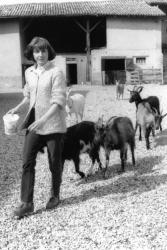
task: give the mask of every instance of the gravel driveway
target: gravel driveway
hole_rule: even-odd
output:
[[[161,135],[157,130],[155,139],[151,138],[151,150],[146,151],[144,139],[141,143],[138,140],[138,135],[136,135],[136,168],[132,167],[130,154],[128,154],[128,163],[124,174],[118,174],[120,167],[119,151],[112,152],[110,158],[110,166],[108,170],[108,178],[103,180],[101,173],[97,173],[97,164],[94,168],[94,173],[87,181],[81,180],[74,170],[73,163],[68,161],[65,164],[61,193],[61,203],[56,210],[48,211],[44,209],[49,196],[50,180],[50,173],[48,169],[46,154],[39,154],[37,160],[35,194],[34,198],[35,208],[34,214],[28,217],[18,220],[12,216],[13,210],[19,201],[20,189],[22,154],[22,149],[24,133],[14,136],[6,136],[4,132],[2,118],[0,122],[0,213],[0,249],[5,250],[26,250],[43,249],[54,250],[93,249],[108,250],[117,249],[134,250],[167,249],[167,118],[162,123],[163,131]],[[115,97],[115,86],[103,87],[92,87],[76,86],[75,91],[84,93],[86,96],[86,102],[84,115],[84,119],[96,121],[103,114],[105,120],[114,115],[129,116],[135,124],[135,105],[128,102],[129,93],[126,88],[133,88],[130,86],[126,87],[124,99],[119,101]],[[157,95],[160,99],[162,109],[164,113],[167,112],[167,85],[146,85],[141,95],[144,97],[150,95]],[[1,117],[21,100],[21,94],[6,94],[0,94],[0,113]],[[91,165],[88,155],[81,155],[81,169],[86,173]],[[105,159],[102,150],[100,156],[103,163]],[[74,123],[74,119],[71,120],[67,119],[68,125]]]

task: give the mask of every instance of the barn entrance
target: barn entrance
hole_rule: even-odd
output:
[[[105,57],[101,59],[101,63],[103,79],[103,84],[108,85],[114,85],[116,80],[120,80],[120,82],[125,83],[126,79],[125,64],[125,58],[113,58]]]
[[[77,62],[71,62],[75,65],[66,65],[69,64],[68,61],[63,69],[63,71],[67,73],[68,80],[68,84],[85,84],[89,80],[90,76],[91,62],[90,63],[91,58],[90,53],[92,48],[100,48],[106,46],[106,17],[102,17],[98,16],[97,17],[75,16],[62,17],[58,16],[41,16],[33,18],[22,18],[20,25],[22,37],[21,39],[22,47],[23,52],[27,45],[31,40],[35,36],[44,37],[50,42],[52,46],[55,50],[57,55],[62,55],[66,57],[73,56],[77,58]],[[23,56],[22,61],[23,65],[28,63]],[[89,34],[93,31],[93,35]],[[50,29],[47,28],[50,27]]]

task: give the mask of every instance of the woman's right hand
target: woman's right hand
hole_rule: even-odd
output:
[[[16,107],[12,109],[7,112],[7,114],[14,114],[19,113],[17,108]]]

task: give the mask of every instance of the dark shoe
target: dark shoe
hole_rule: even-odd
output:
[[[19,207],[18,206],[14,212],[14,216],[15,215],[19,217],[22,217],[31,213],[34,211],[34,204],[32,202],[26,203],[28,202],[23,202]]]
[[[51,197],[47,203],[46,205],[46,209],[53,209],[57,207],[59,203],[59,197]]]

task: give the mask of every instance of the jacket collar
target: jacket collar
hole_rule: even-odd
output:
[[[52,64],[51,60],[50,62],[49,60],[46,64],[40,67],[41,68],[41,72],[42,72],[50,68]],[[30,72],[31,71],[32,71],[36,73],[37,68],[37,64],[35,63],[31,68]]]

